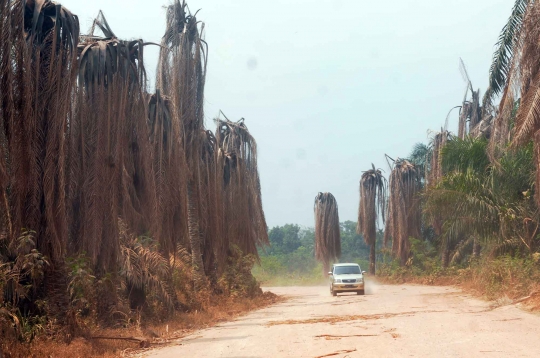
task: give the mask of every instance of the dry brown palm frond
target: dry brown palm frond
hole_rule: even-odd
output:
[[[442,160],[442,148],[444,147],[451,136],[450,132],[441,128],[441,132],[435,134],[433,138],[432,144],[432,148],[429,173],[428,174],[428,184],[431,186],[436,185],[440,181],[443,176],[443,170],[441,162]]]
[[[532,139],[535,147],[536,183],[540,183],[540,162],[538,159],[540,135],[540,43],[537,41],[540,36],[540,3],[535,2],[530,5],[524,18],[520,41],[520,47],[519,58],[515,67],[515,72],[518,72],[519,78],[521,98],[515,121],[511,146],[514,148],[525,144]],[[537,193],[536,198],[538,204],[540,201],[540,197]]]
[[[166,29],[162,41],[158,68],[157,89],[170,100],[173,120],[173,126],[177,127],[179,144],[183,150],[185,167],[181,168],[187,172],[187,211],[189,240],[192,254],[195,285],[202,287],[205,283],[201,228],[201,196],[203,195],[201,186],[202,146],[200,134],[204,129],[203,97],[206,72],[207,54],[206,44],[201,37],[205,26],[199,23],[194,15],[190,14],[185,2],[175,1],[167,9]]]
[[[512,117],[515,109],[514,91],[505,89],[504,97],[501,103],[501,110],[495,117],[493,121],[493,127],[489,142],[488,150],[488,154],[491,162],[496,165],[498,160],[503,154],[506,147],[510,140],[510,130]]]
[[[387,197],[387,187],[386,180],[383,176],[381,170],[374,167],[370,170],[363,172],[360,183],[360,196],[359,213],[357,227],[357,233],[363,235],[366,244],[373,245],[375,242],[376,233],[379,216],[382,216],[383,224],[385,220]]]
[[[384,178],[380,169],[376,169],[372,163],[372,169],[363,172],[360,182],[360,198],[357,227],[356,232],[363,235],[366,244],[370,246],[370,273],[375,275],[375,259],[376,233],[380,214],[384,224],[385,220],[387,197],[387,186],[386,179]]]
[[[222,253],[229,249],[229,245],[237,245],[244,254],[251,254],[258,257],[257,247],[268,244],[268,238],[267,227],[262,205],[260,182],[257,163],[257,146],[255,140],[242,119],[237,122],[216,118],[217,129],[216,136],[219,148],[218,163],[223,190],[224,216],[223,220],[224,230],[224,241],[220,245]]]
[[[394,164],[389,181],[389,196],[387,216],[384,237],[384,245],[386,246],[389,240],[392,239],[392,250],[395,257],[400,259],[402,266],[407,261],[410,251],[409,237],[420,238],[420,232],[421,222],[419,196],[418,196],[420,188],[419,175],[415,166],[406,160],[397,159]]]
[[[105,272],[115,269],[120,250],[118,218],[122,217],[130,228],[139,234],[152,231],[156,216],[155,190],[147,120],[146,99],[144,93],[146,82],[143,51],[144,45],[142,40],[124,41],[114,38],[97,38],[91,33],[79,46],[78,92],[76,98],[76,108],[70,124],[71,149],[70,160],[71,177],[70,184],[70,194],[72,209],[72,223],[71,234],[75,251],[86,252],[94,265],[99,265],[98,272]],[[106,23],[101,13],[98,23]],[[104,29],[104,34],[111,30]]]
[[[432,143],[432,150],[430,164],[430,168],[427,176],[428,178],[428,187],[435,187],[443,177],[444,173],[442,163],[442,150],[451,137],[451,135],[449,131],[441,129],[441,132],[435,134]],[[432,214],[432,226],[436,235],[440,236],[442,233],[443,220],[440,214]]]
[[[70,99],[75,84],[76,52],[79,35],[78,19],[64,7],[47,0],[33,2],[0,1],[0,101],[0,187],[2,203],[0,215],[9,228],[10,240],[16,240],[24,226],[35,230],[37,248],[49,257],[53,265],[61,263],[66,252],[67,232],[65,189],[66,181],[66,158],[67,152],[66,131],[71,103]]]
[[[520,41],[520,56],[518,62],[515,67],[515,71],[519,71],[519,76],[521,99],[521,103],[515,121],[515,130],[514,137],[512,141],[513,146],[522,145],[532,138],[534,134],[540,127],[540,64],[539,60],[540,46],[538,39],[540,36],[540,3],[535,2],[529,6],[524,19]]]
[[[155,94],[149,96],[148,103],[149,119],[154,179],[156,188],[157,220],[158,224],[155,230],[155,235],[159,240],[160,246],[164,253],[173,254],[178,244],[187,245],[187,217],[186,166],[184,152],[180,144],[180,129],[178,125],[178,120],[173,117],[172,103],[168,97],[161,94],[161,90],[156,90]]]
[[[340,226],[337,201],[331,193],[318,193],[315,199],[314,207],[315,221],[315,255],[317,260],[323,263],[324,274],[329,271],[330,262],[338,260],[341,255],[341,247]]]
[[[200,178],[199,185],[201,189],[200,222],[200,228],[203,252],[203,259],[206,274],[211,278],[214,283],[217,282],[217,277],[224,265],[227,254],[223,244],[225,235],[223,231],[223,218],[224,214],[223,201],[223,182],[219,166],[218,155],[218,143],[216,138],[212,132],[208,130],[200,132],[201,147]]]

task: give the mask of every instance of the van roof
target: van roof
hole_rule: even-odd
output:
[[[359,266],[359,264],[355,263],[339,263],[337,264],[332,265],[334,266]]]

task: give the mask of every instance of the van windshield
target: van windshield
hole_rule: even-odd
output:
[[[334,275],[353,274],[360,274],[360,267],[356,265],[354,266],[338,266],[334,267]]]

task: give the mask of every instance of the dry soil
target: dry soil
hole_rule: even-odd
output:
[[[269,357],[488,357],[540,357],[540,316],[526,312],[513,305],[507,305],[494,308],[493,303],[477,300],[455,288],[412,285],[380,285],[372,283],[367,286],[366,295],[344,294],[332,298],[327,287],[282,287],[264,289],[291,298],[287,301],[251,313],[236,320],[194,333],[166,347],[142,353],[143,357],[167,358],[178,357],[211,357],[244,358]]]

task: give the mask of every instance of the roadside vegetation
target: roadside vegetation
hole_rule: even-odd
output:
[[[378,276],[395,282],[456,283],[491,299],[502,298],[526,301],[537,307],[540,300],[540,173],[540,76],[539,39],[540,33],[540,2],[517,0],[507,23],[500,34],[489,73],[489,86],[482,97],[479,89],[475,90],[468,77],[465,65],[461,61],[461,71],[465,80],[466,94],[462,104],[449,110],[459,108],[458,133],[447,131],[449,114],[441,113],[441,118],[447,117],[441,131],[432,133],[429,143],[415,145],[411,154],[404,159],[395,159],[389,181],[389,197],[384,245],[392,252],[395,261],[378,266]]]

